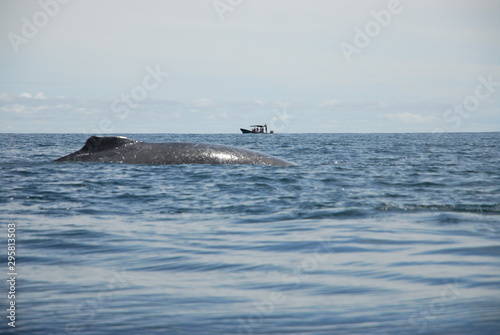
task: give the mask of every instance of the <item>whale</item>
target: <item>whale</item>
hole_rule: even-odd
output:
[[[56,162],[99,162],[133,164],[246,164],[276,166],[288,167],[296,164],[274,156],[248,149],[225,145],[206,143],[170,142],[164,143],[151,143],[134,140],[120,136],[91,136],[86,141],[84,145],[80,150],[54,160]]]

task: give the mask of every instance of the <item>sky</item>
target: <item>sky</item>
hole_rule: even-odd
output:
[[[500,131],[500,0],[121,0],[0,0],[0,133],[239,133],[239,128],[261,123],[278,133],[460,132]]]

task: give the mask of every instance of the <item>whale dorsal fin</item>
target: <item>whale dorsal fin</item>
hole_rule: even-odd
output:
[[[90,136],[83,147],[80,151],[85,152],[93,152],[105,150],[118,147],[124,145],[139,142],[137,141],[128,139],[128,138],[120,136]]]

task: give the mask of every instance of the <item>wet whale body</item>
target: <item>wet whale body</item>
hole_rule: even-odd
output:
[[[231,146],[203,143],[182,143],[178,142],[164,143],[150,143],[133,140],[121,136],[115,137],[91,136],[80,150],[55,160],[58,162],[66,161],[77,162],[103,162],[133,164],[252,164],[276,166],[294,166],[295,164],[273,156],[255,151]]]

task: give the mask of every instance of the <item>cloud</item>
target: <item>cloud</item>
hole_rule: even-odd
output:
[[[34,97],[31,93],[25,92],[24,92],[19,95],[20,98],[29,99],[46,100],[48,99],[46,95],[44,93],[40,92],[34,95]],[[5,94],[4,94],[4,95],[8,96]]]
[[[341,102],[339,99],[330,99],[325,101],[320,104],[320,108],[333,108],[339,106]]]
[[[40,92],[36,94],[34,98],[37,99],[41,100],[45,100],[48,98],[42,93]]]
[[[391,121],[395,121],[402,122],[408,124],[421,124],[432,123],[438,121],[439,119],[433,116],[423,116],[419,114],[415,114],[407,112],[403,112],[401,113],[392,113],[386,114],[386,118]]]
[[[5,93],[0,93],[0,101],[9,102],[7,101],[12,101],[13,98],[9,95]]]
[[[192,102],[193,106],[198,107],[211,107],[214,105],[214,101],[211,99],[205,98],[201,98],[199,99],[194,99],[190,102]]]
[[[368,107],[371,109],[375,109],[380,110],[387,109],[389,106],[389,104],[383,101],[379,101]]]
[[[0,107],[0,111],[4,112],[5,114],[12,113],[19,115],[23,113],[23,112],[27,110],[27,107],[23,105],[17,104],[9,104],[11,105],[2,106]]]

